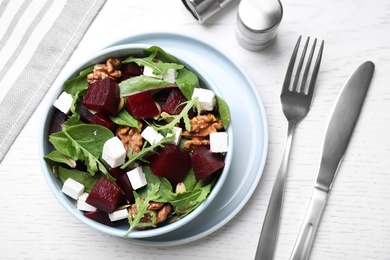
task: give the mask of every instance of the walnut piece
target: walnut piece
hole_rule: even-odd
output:
[[[106,63],[107,64],[95,64],[93,72],[87,75],[87,81],[90,83],[94,82],[98,80],[103,79],[110,77],[114,79],[117,78],[121,77],[122,74],[120,70],[116,70],[117,67],[121,65],[121,61],[118,59],[113,58],[109,58]]]
[[[124,146],[126,151],[127,157],[129,156],[129,153],[132,149],[132,155],[138,154],[141,150],[143,143],[143,139],[141,135],[140,130],[134,127],[124,126],[119,126],[117,129],[116,134],[118,137],[122,142]],[[139,123],[139,129],[143,128],[142,127],[142,123],[140,121]]]
[[[217,118],[212,114],[209,114],[205,115],[199,115],[195,117],[190,120],[191,129],[190,133],[189,131],[184,131],[181,135],[187,138],[205,137],[209,136],[210,133],[215,132],[223,128],[222,120],[218,118]]]
[[[184,142],[184,149],[188,151],[189,151],[193,150],[195,146],[206,145],[210,145],[210,141],[208,139],[204,138],[194,138],[189,140],[188,140]]]
[[[195,146],[204,145],[210,145],[209,137],[210,133],[215,132],[223,128],[223,125],[221,119],[217,118],[212,114],[208,114],[206,115],[199,115],[195,117],[190,120],[191,131],[183,131],[182,136],[187,137],[185,138],[191,139],[184,142],[184,148],[189,151],[192,150]]]

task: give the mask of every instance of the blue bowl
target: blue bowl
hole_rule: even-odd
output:
[[[129,227],[127,223],[114,227],[110,227],[85,217],[82,212],[77,209],[75,201],[61,192],[62,184],[58,178],[53,175],[51,167],[44,161],[43,156],[49,153],[52,149],[48,142],[48,132],[51,116],[54,110],[53,103],[63,91],[62,86],[63,82],[70,78],[75,77],[80,70],[91,65],[99,63],[104,63],[109,57],[123,57],[132,54],[144,54],[143,50],[151,46],[144,44],[124,44],[104,49],[96,53],[70,70],[64,73],[62,78],[57,80],[50,93],[47,104],[45,104],[39,134],[39,153],[43,174],[50,188],[60,203],[75,217],[83,223],[106,234],[123,238],[145,238],[163,235],[188,224],[210,205],[221,189],[226,178],[232,161],[233,151],[233,128],[231,124],[227,130],[228,135],[229,149],[225,157],[225,166],[218,180],[215,184],[205,201],[190,213],[184,217],[172,223],[152,229],[144,230],[133,230],[128,236],[124,236]],[[218,95],[222,97],[221,92],[213,82],[210,76],[204,71],[196,65],[196,62],[189,60],[182,56],[169,50],[168,48],[164,48],[165,51],[180,60],[185,67],[193,72],[198,76],[201,87],[213,90]]]

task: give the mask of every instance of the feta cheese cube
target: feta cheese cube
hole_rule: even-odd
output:
[[[87,203],[86,204],[86,200],[89,194],[84,192],[84,193],[80,195],[77,201],[77,203],[76,205],[78,210],[83,211],[95,211],[96,209],[97,208]]]
[[[128,212],[126,208],[118,210],[117,210],[109,214],[108,213],[109,218],[112,222],[117,221],[124,219],[127,219],[128,217]]]
[[[212,132],[214,133],[210,133],[210,150],[214,153],[220,153],[227,152],[228,150],[228,136],[226,132]]]
[[[142,166],[140,166],[128,172],[127,173],[129,179],[133,189],[136,190],[146,185],[147,183],[144,172],[143,173]]]
[[[141,134],[142,137],[151,144],[154,144],[161,141],[164,137],[159,133],[152,127],[151,126],[147,126],[143,131]]]
[[[143,75],[146,76],[147,76],[159,79],[163,79],[163,75],[161,74],[158,75],[153,73],[153,68],[148,66],[144,66]]]
[[[71,95],[65,92],[62,92],[61,94],[53,104],[54,106],[65,114],[69,114],[73,101],[73,99]]]
[[[163,74],[163,80],[167,82],[174,83],[175,83],[176,78],[178,74],[176,70],[172,68],[170,69],[168,69],[166,73]]]
[[[173,133],[169,133],[168,132],[167,137],[172,137],[170,136],[174,135],[174,139],[171,141],[166,142],[169,143],[173,144],[178,145],[179,142],[181,137],[182,129],[183,128],[178,127],[174,127],[173,129]]]
[[[145,76],[152,77],[157,79],[161,79],[167,82],[174,83],[178,74],[176,69],[171,68],[166,71],[165,73],[161,74],[154,74],[153,72],[153,68],[149,66],[144,66],[144,68],[143,75]]]
[[[211,111],[213,110],[215,105],[216,105],[216,99],[215,94],[213,91],[206,89],[199,88],[195,88],[193,93],[192,98],[193,99],[196,97],[198,97],[198,101],[200,104],[202,110]]]
[[[102,156],[102,157],[110,166],[114,168],[119,166],[123,164],[125,161],[126,155],[126,151],[121,141],[118,137],[114,137],[106,141],[103,147]]]
[[[62,192],[72,198],[76,200],[77,200],[82,193],[84,193],[84,189],[85,189],[84,185],[75,180],[71,178],[68,178],[64,183],[62,188]]]

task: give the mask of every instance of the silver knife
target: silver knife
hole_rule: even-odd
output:
[[[357,121],[374,72],[374,63],[367,61],[358,67],[356,71],[351,75],[342,88],[338,96],[332,111],[331,116],[328,122],[323,141],[319,171],[308,209],[290,259],[291,260],[301,260],[308,259],[310,254],[315,235],[328,199],[329,194],[337,172],[342,160]]]

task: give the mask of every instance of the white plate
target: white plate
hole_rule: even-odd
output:
[[[268,146],[268,129],[266,117],[263,105],[256,88],[245,72],[228,56],[210,45],[200,40],[180,34],[168,33],[146,33],[125,38],[111,44],[110,46],[132,43],[140,43],[156,45],[166,49],[170,49],[192,60],[210,76],[226,101],[230,105],[234,137],[233,161],[227,178],[221,190],[214,200],[198,217],[182,227],[164,235],[147,238],[127,238],[126,240],[136,244],[155,246],[171,246],[191,242],[206,236],[220,228],[232,219],[242,208],[247,202],[253,193],[261,177],[265,164]]]

